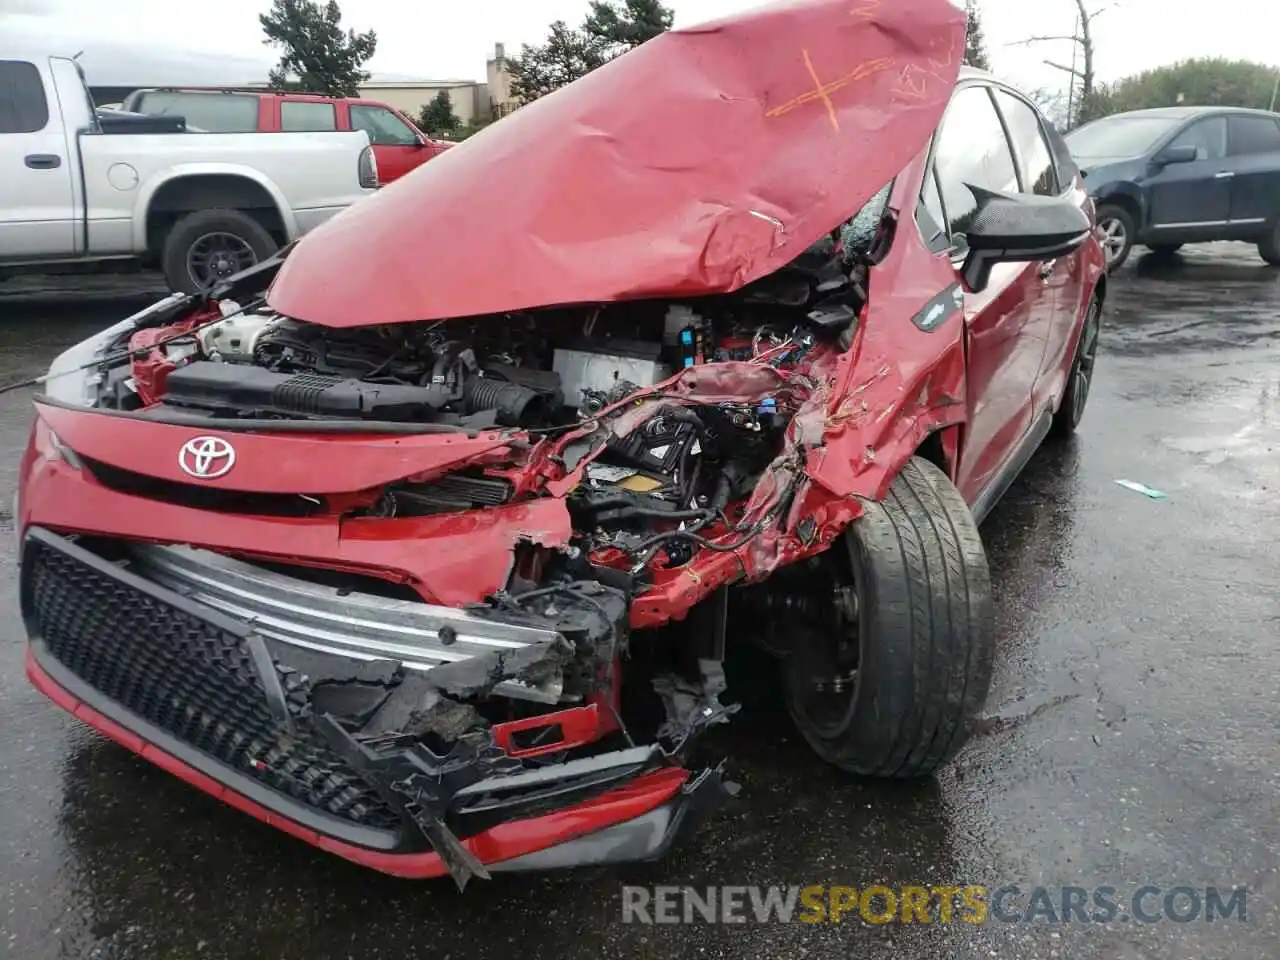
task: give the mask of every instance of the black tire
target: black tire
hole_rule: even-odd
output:
[[[208,209],[192,213],[178,220],[165,238],[161,254],[161,269],[172,291],[184,293],[199,293],[215,280],[235,273],[269,257],[278,250],[278,244],[261,223],[246,213],[231,209]],[[228,265],[233,258],[235,263],[219,274],[213,270],[204,282],[193,271],[190,263],[198,244],[208,243],[210,237],[225,237],[231,250],[227,259]]]
[[[1068,376],[1067,386],[1050,428],[1050,437],[1060,439],[1073,435],[1081,422],[1093,380],[1101,322],[1102,305],[1096,295],[1090,303],[1076,347],[1076,351]]]
[[[1096,218],[1106,257],[1106,269],[1110,271],[1118,268],[1126,261],[1132,249],[1136,228],[1130,213],[1121,206],[1110,204],[1102,204],[1097,207]],[[1118,237],[1118,244],[1113,242]]]
[[[1181,243],[1174,243],[1172,244],[1147,244],[1148,248],[1155,256],[1169,256],[1175,253],[1185,245]]]
[[[892,778],[926,777],[950,759],[966,740],[986,698],[994,665],[994,623],[990,579],[984,548],[970,510],[943,472],[922,458],[912,458],[893,482],[883,502],[866,501],[864,514],[846,532],[841,541],[849,556],[857,601],[856,630],[857,667],[850,695],[815,691],[812,659],[799,650],[787,658],[786,699],[793,720],[805,740],[825,760],[854,774]],[[835,721],[825,722],[816,716],[819,697],[833,698]]]
[[[1280,221],[1276,222],[1267,236],[1258,243],[1258,252],[1262,259],[1271,266],[1280,266]]]

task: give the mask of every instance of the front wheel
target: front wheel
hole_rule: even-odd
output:
[[[924,459],[912,458],[894,480],[883,502],[865,502],[864,514],[846,531],[832,561],[835,568],[847,570],[849,582],[836,588],[844,626],[825,634],[816,632],[801,636],[786,661],[786,703],[799,732],[821,758],[847,771],[868,776],[906,778],[929,775],[952,757],[966,740],[985,701],[993,668],[994,630],[991,587],[985,551],[969,508],[943,472]]]
[[[1104,252],[1107,270],[1111,271],[1121,266],[1128,258],[1134,242],[1135,226],[1132,217],[1123,207],[1107,204],[1097,207],[1096,217],[1100,241]]]
[[[225,209],[208,209],[189,214],[175,223],[165,240],[161,256],[162,271],[172,291],[183,293],[200,293],[221,280],[254,266],[276,252],[278,246],[269,232],[253,217],[239,210]]]

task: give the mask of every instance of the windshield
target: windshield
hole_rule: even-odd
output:
[[[1180,123],[1180,119],[1164,117],[1116,117],[1095,121],[1077,129],[1066,135],[1065,139],[1073,155],[1078,158],[1101,157],[1125,158],[1139,156],[1147,152],[1161,136],[1169,132]]]

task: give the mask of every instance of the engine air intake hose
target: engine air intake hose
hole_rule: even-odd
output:
[[[543,419],[545,411],[542,395],[521,384],[471,375],[464,383],[464,402],[466,413],[471,414],[491,410],[495,411],[497,423],[504,426],[525,426]]]

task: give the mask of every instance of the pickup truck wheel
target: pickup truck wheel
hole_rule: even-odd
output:
[[[218,281],[255,265],[275,253],[279,247],[266,229],[254,218],[238,210],[226,209],[208,209],[187,215],[174,224],[164,242],[162,254],[162,269],[171,290],[183,293],[198,293]]]
[[[989,573],[984,548],[970,509],[943,472],[926,460],[913,457],[894,480],[883,502],[866,502],[864,514],[845,533],[831,562],[848,570],[849,583],[835,591],[843,627],[826,634],[805,632],[785,662],[785,694],[789,711],[801,735],[823,759],[853,774],[902,779],[928,775],[950,759],[965,741],[989,691],[994,655],[994,621]]]

